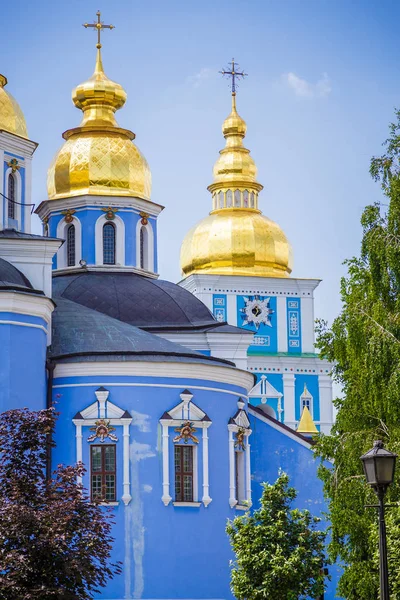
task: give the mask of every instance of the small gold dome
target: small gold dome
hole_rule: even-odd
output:
[[[125,104],[127,95],[121,85],[110,80],[104,73],[99,47],[94,74],[87,81],[77,86],[71,95],[75,106],[83,111],[83,118],[79,127],[67,131],[62,135],[66,141],[56,155],[49,169],[47,185],[49,199],[63,198],[85,194],[94,195],[133,196],[149,200],[151,195],[151,173],[147,162],[133,141],[135,135],[130,131],[119,127],[115,119],[115,112]]]
[[[22,110],[13,96],[4,89],[7,84],[7,78],[0,74],[0,130],[4,130],[10,133],[15,134],[24,138],[28,138],[27,128],[24,116]]]
[[[291,247],[284,233],[278,225],[257,211],[251,211],[236,209],[228,209],[213,212],[189,231],[184,240],[181,249],[181,268],[185,276],[195,273],[229,275],[267,277],[288,277],[292,269],[292,254]]]
[[[214,181],[208,188],[212,195],[213,209],[208,217],[199,222],[186,236],[181,247],[181,267],[184,276],[196,273],[226,275],[269,277],[288,277],[292,269],[292,249],[282,229],[274,222],[262,215],[258,207],[258,194],[264,187],[256,181],[257,169],[248,149],[244,148],[243,141],[246,131],[246,123],[238,114],[236,108],[236,95],[232,93],[232,111],[225,121],[222,128],[226,144],[214,166]]]

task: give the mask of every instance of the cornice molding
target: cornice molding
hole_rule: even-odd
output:
[[[0,312],[8,312],[30,316],[38,317],[44,319],[47,324],[50,324],[51,320],[51,316],[54,309],[54,303],[48,298],[44,296],[8,291],[0,291]]]

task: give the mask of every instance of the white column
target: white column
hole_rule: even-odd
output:
[[[278,348],[278,352],[288,352],[287,331],[287,318],[286,297],[279,296],[277,299],[277,334]]]
[[[126,506],[128,505],[132,498],[130,492],[130,475],[129,462],[129,423],[124,423],[123,426],[123,493],[122,500]]]
[[[76,459],[77,463],[81,463],[83,462],[82,458],[82,425],[77,423],[75,423],[76,427]],[[82,478],[80,475],[77,479],[77,480],[79,484],[82,484]]]
[[[314,343],[314,331],[315,327],[314,318],[314,299],[311,297],[301,297],[300,303],[301,305],[301,328],[302,348],[302,352],[307,352],[311,353],[315,352]]]
[[[285,414],[284,423],[290,427],[294,429],[296,421],[295,416],[295,377],[293,373],[284,373],[283,376],[284,403],[284,408]]]
[[[209,467],[208,444],[208,431],[207,427],[204,427],[202,436],[203,450],[203,494],[202,501],[205,507],[209,505],[212,500],[209,495]]]
[[[2,194],[6,194],[6,193],[3,188],[4,176],[4,150],[0,150],[0,193]],[[4,229],[3,216],[4,218],[3,212],[4,200],[3,196],[0,195],[0,229]]]
[[[229,435],[229,479],[230,483],[229,492],[229,503],[232,509],[237,503],[235,484],[235,455],[233,431],[238,428],[234,425],[228,425]]]
[[[32,162],[31,157],[26,157],[24,162],[25,164],[25,184],[24,197],[25,207],[21,207],[24,211],[24,233],[31,233],[31,206],[27,205],[31,203],[32,167]]]
[[[235,326],[242,326],[237,321],[237,296],[232,293],[227,293],[226,309],[227,319],[226,319],[229,324]]]
[[[250,448],[249,438],[251,434],[251,430],[249,430],[247,434],[247,440],[245,452],[246,466],[246,500],[249,506],[253,505],[252,504],[251,485],[251,463],[250,454],[251,446]]]
[[[321,432],[328,434],[330,431],[333,421],[333,413],[332,390],[332,378],[328,375],[318,375],[319,395],[320,421],[320,426]]]
[[[163,493],[162,500],[165,506],[169,504],[172,499],[169,493],[169,438],[168,425],[164,424],[162,426],[163,431],[162,436],[162,442],[163,464]]]

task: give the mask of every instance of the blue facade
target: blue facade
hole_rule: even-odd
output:
[[[301,336],[301,298],[288,297],[286,300],[287,310],[288,353],[301,354],[302,349]]]
[[[255,295],[241,296],[237,295],[237,325],[255,333],[254,342],[249,348],[249,350],[256,349],[258,353],[263,354],[276,353],[278,348],[277,339],[277,304],[275,296],[263,296]]]
[[[223,322],[227,321],[227,294],[213,294],[213,314],[217,321]]]

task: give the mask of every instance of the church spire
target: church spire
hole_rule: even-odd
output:
[[[227,209],[258,210],[258,193],[264,187],[256,181],[257,169],[249,150],[244,147],[243,140],[246,134],[247,128],[245,121],[238,114],[236,104],[236,91],[238,86],[237,82],[238,78],[244,78],[248,74],[238,70],[238,65],[233,58],[230,67],[219,72],[224,76],[228,76],[231,80],[231,97],[232,103],[231,112],[224,122],[222,128],[223,135],[226,141],[225,148],[220,151],[220,155],[214,166],[214,181],[208,188],[213,198],[213,211]]]

